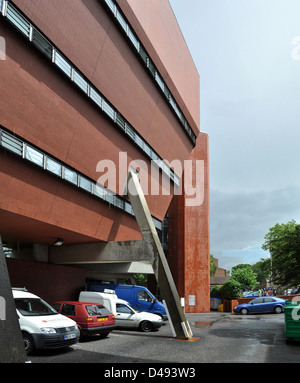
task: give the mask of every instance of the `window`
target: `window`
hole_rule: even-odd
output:
[[[114,204],[114,195],[107,191],[106,190],[106,195],[105,200],[112,204]]]
[[[55,64],[66,74],[70,77],[71,77],[71,66],[68,62],[61,54],[56,51],[55,50],[55,55],[54,60]]]
[[[61,312],[59,312],[63,315],[74,316],[76,315],[75,305],[69,304],[63,304],[61,310]]]
[[[101,109],[102,107],[102,97],[93,89],[95,88],[90,87],[90,97]]]
[[[28,37],[29,37],[30,31],[30,24],[9,2],[7,5],[7,16],[8,20],[18,28],[22,33]]]
[[[264,298],[264,302],[267,303],[275,302],[275,299],[270,297],[271,298]]]
[[[105,200],[106,191],[104,187],[101,185],[97,183],[98,184],[95,184],[93,192],[95,193],[93,194],[100,198]]]
[[[51,306],[41,299],[37,298],[16,298],[15,301],[16,307],[20,314],[24,316],[35,316],[52,315],[56,315],[57,313]]]
[[[119,22],[119,23],[125,32],[127,33],[127,24],[121,13],[117,10],[116,15],[117,19]]]
[[[85,307],[88,314],[88,315],[92,316],[93,315],[108,315],[112,313],[108,310],[102,305],[86,305]]]
[[[263,303],[263,298],[258,298],[260,299],[256,299],[252,302],[255,304],[259,304]]]
[[[65,167],[64,170],[64,179],[76,185],[77,185],[78,179],[77,181],[77,177],[78,177],[76,172],[70,169]]]
[[[92,191],[92,185],[91,181],[87,179],[84,177],[80,176],[79,186],[84,189],[90,192]]]
[[[119,313],[127,314],[131,314],[133,313],[131,309],[127,306],[123,304],[117,304],[116,307],[116,311]]]
[[[145,291],[138,291],[138,300],[144,302],[153,302],[153,298]]]
[[[26,147],[26,153],[25,158],[30,161],[36,164],[36,165],[43,166],[44,164],[44,155],[40,152],[32,147],[28,145]]]
[[[115,112],[113,108],[104,100],[103,101],[103,110],[110,118],[114,120]]]
[[[139,42],[135,35],[129,27],[128,34],[128,36],[133,44],[138,51],[139,48]]]
[[[88,84],[86,80],[75,70],[74,71],[74,81],[86,94],[88,90]]]
[[[38,31],[34,28],[33,27],[32,41],[34,45],[50,59],[51,59],[52,55],[52,46]]]
[[[22,141],[8,134],[3,131],[1,131],[1,146],[11,151],[20,156],[22,156],[23,150],[23,145]]]
[[[46,169],[52,173],[57,175],[60,176],[61,176],[62,172],[62,165],[58,162],[48,157],[47,156],[46,163]]]

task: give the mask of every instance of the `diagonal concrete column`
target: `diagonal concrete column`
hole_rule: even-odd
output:
[[[137,176],[134,172],[129,172],[127,180],[127,192],[134,211],[135,216],[144,240],[148,245],[150,260],[151,258],[154,273],[162,295],[166,304],[170,319],[175,333],[175,337],[179,339],[192,339],[193,336],[188,322],[181,306],[179,296],[171,273],[163,251],[163,249],[156,230],[145,198]]]
[[[0,363],[25,363],[27,360],[27,356],[25,352],[24,344],[17,316],[15,304],[12,293],[12,290],[4,254],[1,237],[0,235]]]

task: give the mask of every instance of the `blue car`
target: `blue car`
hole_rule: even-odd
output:
[[[245,315],[249,313],[265,313],[270,312],[279,313],[283,312],[283,308],[286,304],[286,300],[276,297],[260,297],[255,299],[254,299],[248,303],[240,304],[234,307],[234,311],[235,313]]]

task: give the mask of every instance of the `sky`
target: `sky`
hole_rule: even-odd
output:
[[[175,15],[200,76],[200,131],[208,133],[210,146],[210,253],[219,260],[219,266],[228,270],[239,263],[254,263],[269,256],[261,247],[270,228],[276,224],[286,223],[293,219],[300,224],[300,0],[169,0]]]

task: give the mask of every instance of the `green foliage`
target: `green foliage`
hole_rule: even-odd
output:
[[[134,277],[137,285],[146,285],[147,281],[147,274],[134,274]]]
[[[214,259],[213,255],[210,255],[210,276],[214,276],[218,267],[214,261]]]
[[[259,283],[256,278],[257,277],[256,273],[252,269],[251,265],[247,264],[240,264],[236,266],[235,265],[232,269],[231,276],[231,281],[235,280],[235,281],[239,283],[241,288],[243,289],[247,289],[251,290],[255,288]]]
[[[240,291],[241,287],[239,283],[234,280],[230,280],[225,282],[223,286],[214,286],[211,291],[210,296],[210,297],[215,298],[227,299],[227,300],[240,298],[241,296]]]
[[[257,276],[257,281],[260,283],[264,282],[266,279],[270,279],[271,275],[271,262],[270,258],[265,259],[261,258],[261,260],[252,265],[252,269]]]
[[[277,224],[269,229],[269,233],[265,237],[265,241],[262,247],[264,250],[268,250],[271,256],[271,280],[275,284],[292,287],[300,284],[300,226],[294,219],[285,224]]]
[[[225,282],[223,286],[222,285],[221,294],[223,299],[227,299],[227,300],[240,298],[241,296],[240,291],[241,287],[240,283],[233,279],[228,280],[230,281]]]
[[[215,286],[211,289],[210,293],[210,297],[215,298],[222,298],[221,293],[221,288],[223,287],[219,286]]]

